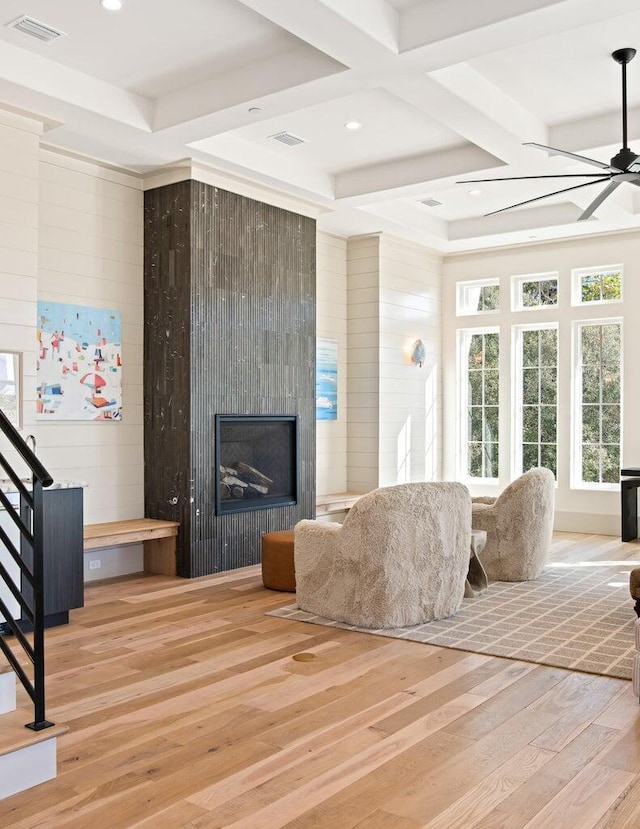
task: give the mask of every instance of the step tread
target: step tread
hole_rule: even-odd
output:
[[[69,727],[60,723],[38,732],[26,728],[25,724],[33,720],[33,713],[19,709],[8,713],[0,715],[0,756],[4,755],[43,741],[60,736],[68,731]]]

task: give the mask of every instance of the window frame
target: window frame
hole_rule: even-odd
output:
[[[624,299],[624,268],[623,264],[616,264],[612,265],[578,268],[571,269],[571,300],[572,306],[577,307],[609,306],[623,303]],[[616,271],[620,273],[620,299],[603,299],[586,302],[582,300],[582,277],[589,274],[603,274],[610,271]]]
[[[460,281],[456,283],[456,316],[482,316],[501,313],[502,294],[500,278],[495,278],[491,278],[475,280]],[[467,291],[472,288],[484,288],[486,287],[498,287],[500,291],[500,295],[499,308],[492,310],[471,310],[465,300],[465,296]]]
[[[571,397],[571,409],[573,416],[571,420],[570,479],[569,486],[570,490],[597,491],[619,491],[619,482],[605,483],[593,483],[582,480],[582,360],[581,331],[583,327],[591,325],[609,325],[616,324],[620,326],[620,442],[620,463],[622,463],[622,454],[624,434],[624,319],[621,315],[609,317],[587,318],[572,321]]]
[[[515,275],[511,277],[512,297],[511,309],[514,313],[529,312],[546,312],[559,309],[560,299],[560,276],[559,271],[545,272]],[[522,285],[527,282],[541,281],[555,280],[558,297],[558,301],[552,305],[545,305],[525,306],[522,302]]]
[[[6,355],[13,358],[14,378],[14,382],[9,384],[14,385],[16,404],[16,420],[9,418],[16,429],[21,429],[23,418],[22,393],[22,363],[23,357],[22,353],[14,350],[0,348],[0,355]]]
[[[523,474],[522,461],[523,410],[522,393],[523,363],[522,357],[523,333],[528,331],[555,330],[557,342],[556,355],[556,371],[559,376],[560,364],[560,325],[558,320],[532,323],[513,324],[511,340],[512,354],[512,374],[511,378],[512,418],[511,441],[512,452],[511,479],[514,480]],[[559,457],[558,446],[559,400],[559,394],[556,399],[556,488],[560,476],[558,465]]]
[[[457,365],[457,437],[456,461],[457,469],[457,479],[469,484],[498,486],[499,482],[499,472],[497,477],[473,477],[468,474],[467,427],[467,410],[469,405],[467,376],[468,368],[468,357],[470,341],[472,336],[482,334],[498,334],[498,374],[499,390],[498,394],[500,399],[502,353],[501,330],[500,325],[456,329]],[[500,452],[500,437],[497,442],[499,454]]]

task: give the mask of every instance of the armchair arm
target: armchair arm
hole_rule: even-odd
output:
[[[325,565],[333,561],[336,554],[339,535],[344,526],[337,522],[323,522],[311,520],[302,520],[294,527],[294,556],[296,573],[299,570],[308,571],[314,568],[319,561],[324,561]]]

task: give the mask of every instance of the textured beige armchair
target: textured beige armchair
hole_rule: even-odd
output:
[[[503,581],[523,581],[537,578],[545,566],[552,536],[554,513],[555,480],[552,472],[544,468],[533,468],[513,482],[496,498],[472,498],[472,525],[474,530],[485,530],[487,534],[487,543],[480,557],[489,579]]]
[[[412,483],[378,489],[360,498],[350,511],[342,525],[305,520],[296,524],[294,553],[298,607],[312,613],[365,628],[389,628],[413,625],[453,615],[461,606],[469,561],[471,529],[471,497],[466,487],[458,483]]]

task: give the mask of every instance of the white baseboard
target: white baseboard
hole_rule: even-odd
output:
[[[621,527],[621,519],[619,514],[603,514],[561,511],[556,511],[554,517],[554,530],[558,531],[608,535],[620,537]]]
[[[84,583],[103,579],[143,572],[144,568],[143,544],[131,544],[118,547],[111,547],[91,550],[84,553]],[[99,562],[101,566],[94,568],[90,567],[91,562]]]

